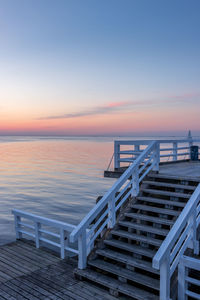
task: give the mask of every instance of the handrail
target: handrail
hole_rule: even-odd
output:
[[[196,142],[200,143],[200,139],[186,138],[188,139],[181,139],[155,140],[159,145],[160,151],[160,161],[162,158],[162,161],[166,161],[166,158],[172,158],[173,162],[179,160],[181,156],[185,156],[190,157],[191,153],[190,152],[190,146],[192,146],[194,142]],[[114,146],[114,169],[119,169],[121,163],[133,163],[137,156],[140,152],[141,150],[141,146],[143,149],[145,145],[149,145],[151,141],[152,140],[140,140],[134,141],[136,140],[130,141],[132,140],[116,140]],[[128,150],[122,150],[121,151],[120,146],[134,146],[134,149]],[[163,146],[166,144],[173,144],[168,149],[165,145],[164,149]],[[178,145],[180,144],[184,144],[189,144],[183,147]],[[183,150],[187,150],[185,151],[183,153]]]
[[[123,203],[127,200],[129,196],[133,195],[137,195],[139,191],[139,186],[140,178],[142,178],[152,169],[158,170],[159,166],[158,144],[154,141],[151,141],[148,146],[133,163],[129,167],[114,184],[112,187],[93,208],[88,214],[80,223],[70,234],[70,241],[75,242],[78,238],[79,244],[79,268],[85,268],[86,264],[87,256],[93,247],[95,239],[103,230],[107,225],[107,228],[111,228],[115,225],[116,219],[116,213]],[[95,224],[95,218],[104,212],[104,217],[99,225],[100,227],[97,226],[97,221]],[[147,170],[143,169],[143,173],[139,171],[142,163],[144,163]],[[122,191],[120,190],[122,187]]]
[[[36,247],[39,248],[41,243],[42,242],[49,245],[60,248],[61,258],[65,258],[65,251],[71,252],[78,255],[78,250],[73,248],[69,247],[69,233],[73,231],[77,226],[59,221],[54,220],[29,213],[19,210],[15,209],[11,211],[13,212],[15,218],[15,222],[16,238],[19,239],[21,238],[23,234],[27,235],[35,239]],[[52,228],[58,229],[60,232],[56,233],[50,229],[41,229],[42,225],[50,226]],[[33,226],[27,223],[21,221],[21,218],[26,219],[33,222]],[[58,242],[53,240],[58,238]],[[42,236],[44,233],[47,237]],[[49,238],[49,236],[53,238]]]
[[[199,243],[196,236],[197,227],[199,226],[200,222],[199,211],[200,213],[200,183],[191,196],[189,200],[170,231],[157,252],[153,258],[153,262],[152,264],[153,268],[160,270],[160,297],[162,300],[169,299],[170,283],[170,279],[174,272],[185,250],[191,245],[194,249],[194,253],[199,254]]]

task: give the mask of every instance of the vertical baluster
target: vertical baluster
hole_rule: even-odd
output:
[[[159,171],[160,155],[160,144],[157,142],[156,141],[155,147],[153,151],[154,151],[154,157],[153,162],[154,166],[153,167],[153,171],[159,172],[157,171]]]
[[[167,257],[163,263],[161,264],[160,269],[160,299],[163,300],[170,300],[170,265],[169,261],[170,257],[170,254],[168,254]]]
[[[194,254],[197,254],[198,256],[199,252],[199,241],[197,239],[197,221],[196,223],[197,215],[197,206],[196,209],[194,211],[192,216],[193,220],[191,220],[193,223],[193,244]]]
[[[39,248],[40,246],[40,232],[41,224],[39,222],[35,222],[35,240],[36,248]]]
[[[115,192],[113,192],[108,202],[108,216],[109,220],[108,225],[107,227],[109,228],[113,228],[115,226],[116,220],[115,204]]]
[[[140,151],[140,145],[134,145],[134,150],[138,152]],[[136,159],[139,155],[140,154],[135,154],[134,159]]]
[[[60,243],[61,247],[60,252],[61,250],[61,258],[64,259],[65,257],[65,233],[64,235],[65,232],[63,228],[60,228]]]
[[[17,239],[21,239],[22,237],[22,233],[20,231],[21,227],[22,226],[18,223],[21,222],[21,217],[16,215],[14,215],[15,223],[16,238]]]
[[[83,229],[82,234],[79,236],[78,241],[79,258],[78,263],[78,268],[80,269],[84,269],[86,268],[87,260],[87,251],[86,234],[86,229]]]
[[[138,195],[139,191],[139,167],[137,166],[134,171],[132,175],[132,180],[131,178],[132,185],[131,196],[133,197]]]
[[[178,156],[177,153],[177,142],[173,142],[173,161],[177,161]]]
[[[115,141],[114,144],[114,168],[115,170],[119,168],[120,166],[120,160],[119,162],[120,158],[120,145],[118,141]]]
[[[184,264],[184,260],[185,259],[181,258],[179,263],[178,266],[178,299],[185,300],[187,299],[186,295],[185,291],[186,293],[187,286],[185,278],[186,280],[186,268]]]

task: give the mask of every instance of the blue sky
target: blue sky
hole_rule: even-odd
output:
[[[147,131],[155,132],[159,130],[182,132],[190,128],[195,131],[199,131],[198,114],[200,106],[200,1],[196,0],[185,1],[139,0],[109,0],[105,1],[89,0],[80,1],[72,0],[0,0],[0,80],[1,84],[0,95],[0,133],[20,133],[26,130],[32,132],[45,132],[73,134],[107,133],[108,127],[110,132],[128,132]],[[124,120],[128,120],[128,126],[124,126]]]

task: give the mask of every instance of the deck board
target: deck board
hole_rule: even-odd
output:
[[[68,259],[62,260],[52,251],[48,249],[36,249],[35,246],[32,242],[25,240],[20,240],[0,247],[0,299],[5,300],[49,300],[47,299],[56,300],[99,300],[103,299],[108,300],[112,300],[117,299],[112,296],[106,291],[87,282],[81,282],[73,277],[73,271],[77,264],[76,259]]]

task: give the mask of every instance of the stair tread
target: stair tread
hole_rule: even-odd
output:
[[[141,230],[141,231],[154,233],[159,235],[163,235],[165,236],[167,235],[169,231],[165,229],[153,227],[154,226],[149,226],[142,224],[135,223],[126,221],[120,221],[117,223],[123,226],[129,227],[137,230]]]
[[[131,207],[135,209],[144,210],[146,211],[158,213],[168,215],[177,216],[182,212],[168,209],[154,207],[152,206],[144,205],[132,204]]]
[[[147,221],[155,223],[157,223],[165,225],[171,226],[173,225],[175,221],[162,218],[156,217],[151,216],[142,214],[134,213],[127,213],[123,214],[127,217],[130,217],[135,219]]]
[[[200,177],[183,176],[172,175],[159,173],[149,173],[148,176],[149,178],[153,178],[170,179],[180,181],[182,180],[199,183],[200,181]]]
[[[144,275],[134,271],[131,271],[118,265],[107,262],[102,259],[93,259],[95,260],[88,261],[88,263],[89,265],[116,275],[138,283],[149,287],[154,289],[159,290],[159,280],[157,279],[155,279],[149,276]]]
[[[116,235],[120,237],[122,237],[133,240],[145,243],[159,247],[162,243],[162,240],[157,239],[150,237],[133,233],[130,233],[126,231],[120,230],[113,230],[112,229],[111,234]]]
[[[128,296],[133,297],[138,300],[159,300],[158,296],[155,295],[151,293],[135,287],[126,283],[122,283],[115,279],[111,278],[107,276],[88,269],[82,270],[79,269],[75,270],[75,274],[77,274],[88,279],[107,287],[108,287]]]
[[[182,193],[174,192],[159,190],[147,188],[142,188],[141,191],[142,192],[153,194],[161,195],[170,196],[176,197],[185,198],[189,199],[191,196],[191,194]]]
[[[104,240],[104,244],[118,248],[134,253],[135,253],[148,257],[153,258],[156,253],[156,250],[153,250],[149,249],[136,245],[130,244],[117,240],[111,239],[113,240]]]
[[[187,185],[181,184],[177,184],[166,182],[153,181],[147,180],[145,180],[141,183],[145,184],[149,184],[155,186],[167,187],[174,188],[182,189],[187,190],[192,190],[192,191],[196,189],[196,186]]]
[[[139,195],[136,199],[140,201],[145,201],[153,203],[161,204],[165,205],[169,205],[181,207],[183,208],[184,207],[186,203],[178,201],[175,201],[162,199],[150,197],[140,196]]]
[[[137,259],[131,256],[120,253],[106,248],[104,249],[97,249],[96,252],[99,255],[115,260],[118,262],[120,261],[121,262],[126,264],[137,268],[142,269],[155,274],[159,274],[159,270],[154,269],[152,266],[151,262],[150,262],[143,260]]]

